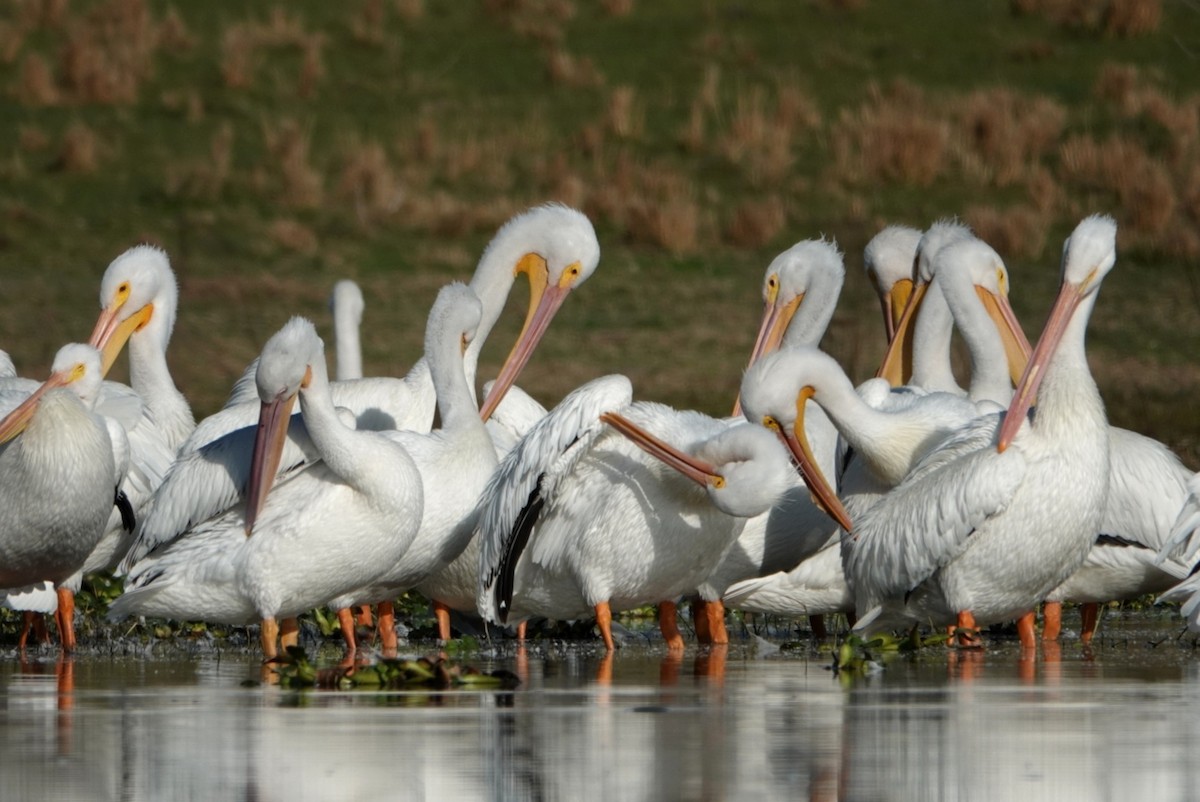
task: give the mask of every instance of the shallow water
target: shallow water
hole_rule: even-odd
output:
[[[177,652],[134,658],[85,653],[66,663],[52,654],[0,659],[0,797],[7,799],[185,800],[466,799],[768,799],[933,800],[1189,799],[1200,789],[1200,650],[1172,616],[1152,613],[1110,620],[1094,649],[1070,642],[1025,660],[1011,640],[994,637],[984,653],[952,652],[940,647],[891,660],[873,676],[835,677],[828,649],[783,649],[751,637],[724,650],[690,649],[681,659],[669,659],[658,646],[630,643],[608,662],[592,644],[531,645],[520,654],[510,643],[465,657],[473,666],[514,670],[524,679],[517,691],[402,692],[287,690],[262,682],[259,661],[245,651],[188,657]]]

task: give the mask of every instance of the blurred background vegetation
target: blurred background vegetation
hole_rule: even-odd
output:
[[[42,377],[59,345],[87,337],[97,312],[98,280],[111,258],[141,240],[166,247],[181,281],[180,311],[169,361],[198,418],[213,411],[266,338],[294,313],[310,316],[329,334],[326,300],[335,280],[354,277],[366,291],[365,368],[368,375],[402,374],[419,355],[425,315],[440,284],[469,276],[484,245],[501,223],[528,206],[554,199],[579,207],[595,221],[603,250],[601,268],[565,307],[520,383],[548,405],[580,382],[611,371],[629,374],[639,397],[724,415],[731,406],[761,310],[760,281],[771,256],[802,238],[833,237],[847,255],[846,289],[825,344],[855,380],[870,376],[884,348],[877,305],[861,272],[861,247],[884,225],[959,216],[999,250],[1010,268],[1013,304],[1034,340],[1056,287],[1061,241],[1082,216],[1099,210],[1118,218],[1121,257],[1093,318],[1089,352],[1114,422],[1165,440],[1194,467],[1200,466],[1200,423],[1191,405],[1200,388],[1200,140],[1200,4],[1154,0],[740,0],[299,0],[287,3],[188,3],[153,0],[9,0],[0,11],[0,339],[24,375]],[[512,304],[481,364],[481,378],[495,374],[523,314]]]

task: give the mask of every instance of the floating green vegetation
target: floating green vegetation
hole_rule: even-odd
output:
[[[929,647],[945,645],[948,635],[942,632],[923,637],[916,627],[900,639],[884,633],[867,638],[852,634],[843,639],[836,650],[831,668],[837,676],[845,681],[852,681],[853,678],[872,675],[882,671],[886,662],[898,654],[912,654]]]
[[[519,677],[506,670],[486,671],[443,658],[383,659],[368,666],[342,666],[319,668],[310,662],[304,649],[291,646],[283,656],[277,659],[275,669],[281,687],[288,689],[314,688],[336,690],[409,690],[483,690],[512,689],[520,684]]]

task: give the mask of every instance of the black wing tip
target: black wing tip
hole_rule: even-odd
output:
[[[494,590],[494,597],[499,624],[507,624],[514,592],[515,572],[518,561],[525,548],[545,502],[540,493],[542,474],[538,478],[526,504],[517,516],[511,533],[508,539],[508,546],[500,563],[496,570],[496,582]]]
[[[119,487],[115,489],[114,500],[114,504],[120,512],[123,530],[132,533],[136,527],[136,517],[131,503],[125,493],[119,489]]]

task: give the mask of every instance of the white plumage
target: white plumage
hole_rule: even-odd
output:
[[[609,610],[672,600],[698,586],[743,527],[745,518],[763,512],[774,504],[791,483],[793,471],[781,446],[768,431],[742,424],[733,426],[694,412],[678,412],[654,403],[630,404],[631,388],[625,377],[613,376],[593,381],[568,395],[506,456],[485,493],[480,516],[481,548],[479,610],[488,620],[506,622],[537,616],[572,618],[596,614],[608,646],[613,646],[606,622]],[[722,480],[686,477],[657,458],[648,457],[634,442],[600,422],[600,414],[614,411],[621,415],[721,472]],[[682,640],[672,640],[672,647],[682,647]]]
[[[1115,225],[1108,217],[1092,216],[1080,223],[1064,247],[1062,290],[1003,423],[992,415],[978,420],[931,453],[905,481],[855,521],[844,564],[861,613],[858,626],[868,630],[907,621],[955,622],[964,627],[1022,617],[1022,644],[1033,645],[1031,609],[1082,563],[1098,532],[1109,473],[1108,432],[1103,405],[1087,367],[1084,345],[1086,326],[1100,283],[1115,262]],[[1021,428],[1035,392],[1039,406],[1031,422]]]
[[[374,579],[403,555],[413,538],[422,513],[422,481],[410,456],[391,433],[349,430],[338,416],[328,381],[322,344],[310,322],[295,318],[268,342],[259,361],[257,383],[263,403],[263,445],[256,446],[247,504],[191,527],[186,534],[148,554],[131,569],[124,594],[109,611],[116,618],[134,614],[238,623],[262,618],[264,652],[273,655],[277,618],[287,619]],[[285,405],[298,394],[307,432],[319,461],[279,479],[272,490],[271,446],[280,448],[289,416]]]

